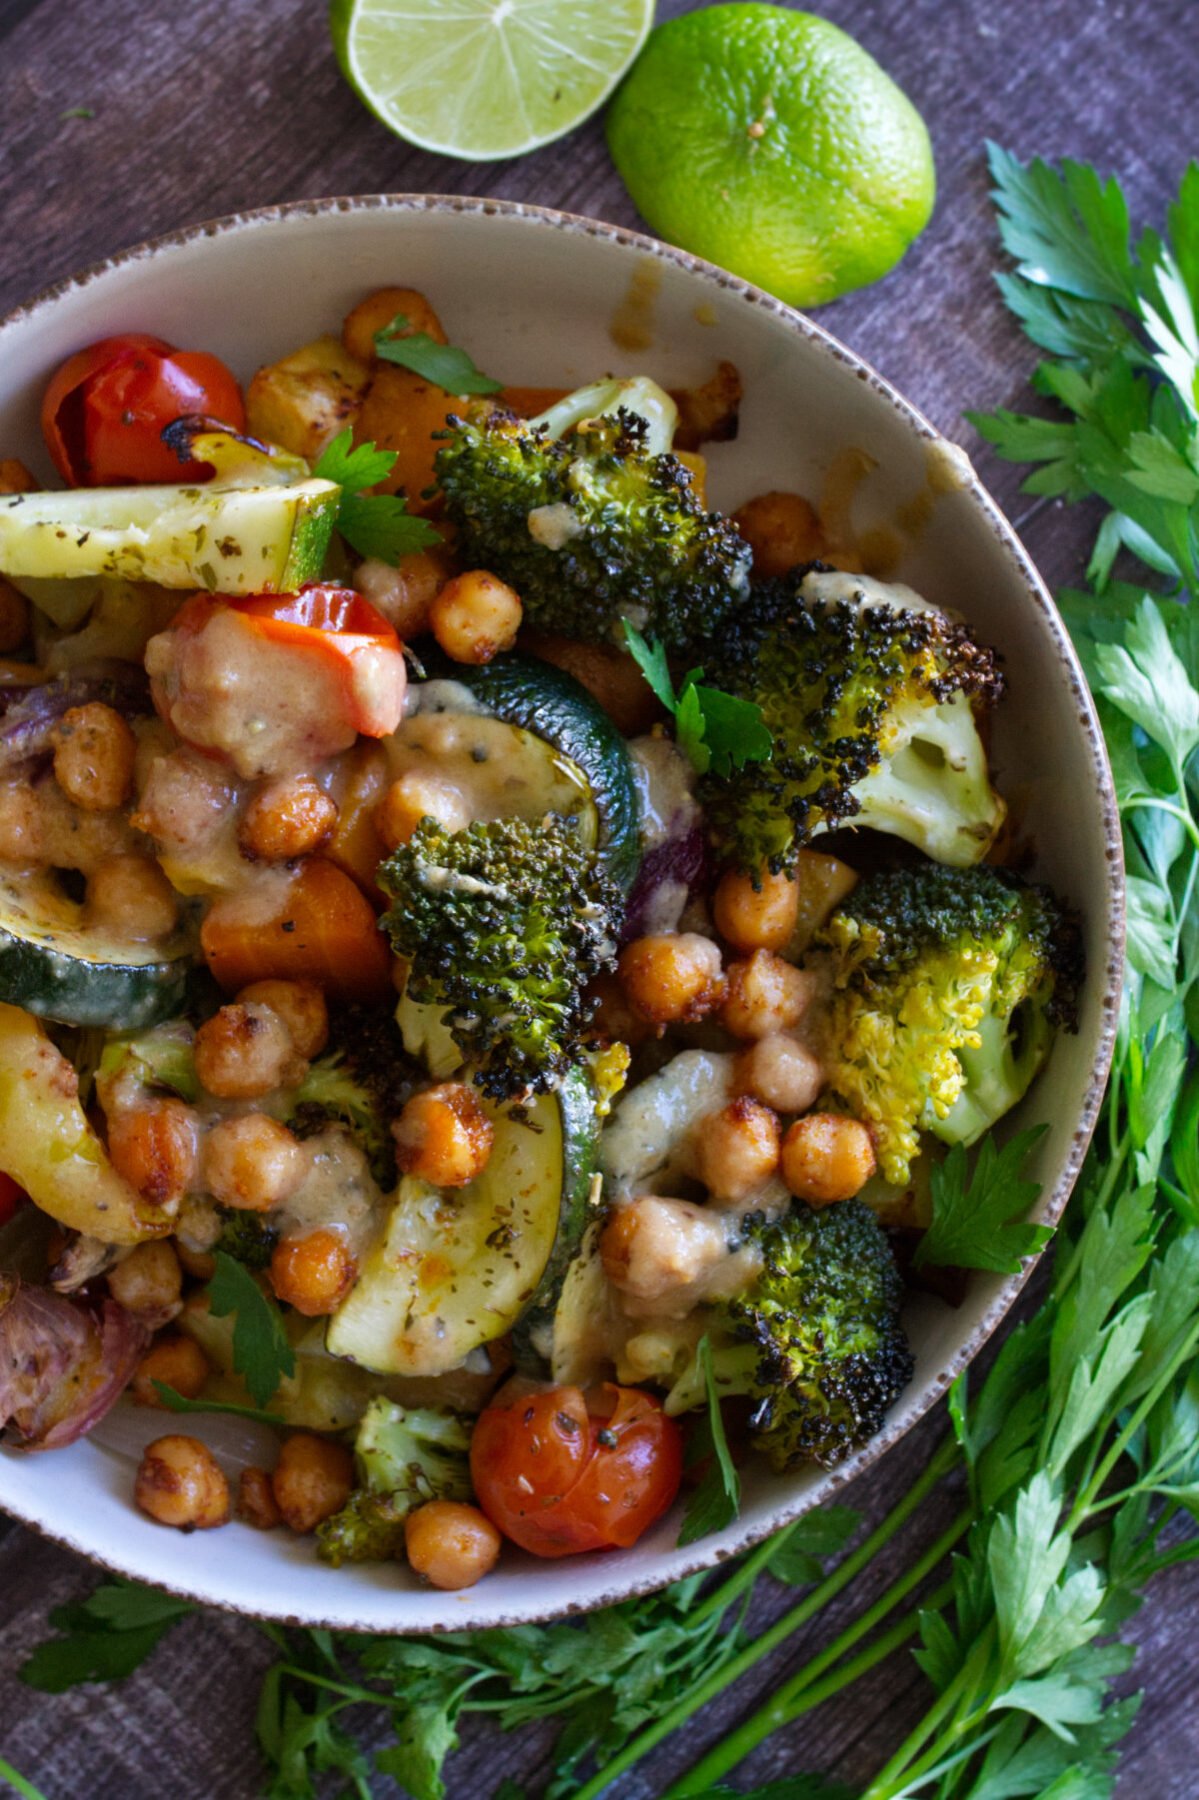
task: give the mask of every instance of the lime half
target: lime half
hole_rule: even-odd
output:
[[[330,21],[335,50],[347,79],[370,109],[397,134],[427,149],[473,161],[517,156],[559,137],[590,115],[611,92],[645,41],[653,15],[653,0],[333,0]]]
[[[928,221],[934,200],[934,168],[927,130],[910,101],[855,39],[814,14],[745,1],[706,8],[658,26],[609,111],[607,131],[613,159],[643,217],[658,235],[733,271],[796,306],[815,306],[885,275]]]

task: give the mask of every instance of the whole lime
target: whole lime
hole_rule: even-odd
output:
[[[893,267],[930,218],[936,189],[932,152],[925,124],[906,96],[856,40],[822,18],[765,3],[719,4],[657,26],[609,109],[606,131],[612,156],[640,212],[655,233],[752,281],[794,306],[815,306],[881,277]]]

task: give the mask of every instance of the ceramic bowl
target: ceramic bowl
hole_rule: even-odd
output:
[[[779,486],[814,495],[839,452],[866,451],[874,466],[856,496],[855,525],[893,530],[897,518],[922,526],[894,536],[897,578],[966,615],[982,639],[1001,648],[1012,683],[993,735],[998,786],[1014,801],[1041,875],[1084,910],[1089,968],[1078,1035],[1064,1037],[1012,1124],[1048,1123],[1034,1161],[1045,1220],[1058,1218],[1091,1135],[1111,1052],[1121,951],[1121,864],[1116,812],[1099,729],[1062,623],[1024,550],[964,459],[883,379],[821,328],[741,281],[678,251],[600,223],[514,204],[440,197],[390,196],[296,204],[207,224],[131,250],[56,286],[0,322],[0,453],[21,456],[52,480],[36,427],[39,398],[48,375],[70,351],[114,332],[138,330],[217,352],[241,375],[332,328],[367,290],[392,283],[428,291],[452,339],[509,382],[572,387],[603,372],[649,372],[669,386],[704,380],[721,357],[740,368],[746,395],[738,440],[710,448],[710,497],[723,508]],[[216,1605],[342,1629],[431,1630],[542,1618],[621,1599],[726,1557],[820,1503],[879,1458],[943,1393],[1009,1309],[1027,1275],[977,1275],[960,1307],[914,1297],[907,1316],[917,1361],[915,1377],[876,1439],[831,1474],[815,1469],[785,1479],[747,1470],[741,1518],[724,1532],[679,1550],[671,1517],[629,1551],[546,1563],[511,1555],[479,1588],[454,1596],[419,1588],[400,1566],[324,1567],[307,1540],[233,1526],[184,1537],[142,1519],[131,1504],[134,1453],[164,1428],[162,1416],[120,1409],[90,1439],[51,1454],[0,1453],[0,1506],[103,1565]],[[200,1427],[232,1465],[255,1452],[224,1419]]]

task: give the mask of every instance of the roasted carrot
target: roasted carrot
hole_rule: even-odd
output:
[[[424,295],[414,290],[396,287],[377,290],[369,295],[350,312],[343,323],[342,340],[347,350],[362,362],[371,364],[375,357],[375,336],[402,315],[408,322],[407,328],[401,328],[401,335],[424,334],[444,344],[447,340],[438,316]]]
[[[312,980],[332,996],[349,1001],[369,1001],[387,997],[390,991],[391,957],[369,902],[351,877],[327,860],[316,858],[303,862],[275,907],[260,911],[255,896],[227,896],[215,900],[201,927],[201,945],[210,970],[223,989],[234,992],[255,981],[270,978]]]

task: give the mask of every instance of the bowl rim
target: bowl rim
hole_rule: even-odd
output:
[[[375,212],[491,216],[521,219],[548,230],[583,235],[652,257],[777,317],[787,328],[860,377],[919,439],[949,446],[963,457],[970,477],[961,484],[1048,630],[1061,673],[1065,675],[1090,764],[1103,839],[1104,885],[1094,916],[1102,925],[1105,953],[1093,1062],[1060,1176],[1037,1214],[1040,1221],[1056,1227],[1071,1194],[1095,1129],[1115,1047],[1125,947],[1125,876],[1122,837],[1112,774],[1096,710],[1079,659],[1051,594],[1012,525],[980,479],[969,456],[862,356],[813,319],[722,267],[640,231],[569,211],[500,197],[398,192],[319,197],[276,203],[205,219],[137,242],[45,286],[0,317],[0,350],[8,329],[103,276],[168,250],[299,218]],[[646,1594],[740,1555],[831,1498],[874,1464],[934,1409],[960,1373],[975,1359],[1009,1312],[1041,1259],[1041,1250],[1005,1279],[967,1339],[929,1382],[923,1399],[903,1418],[893,1418],[853,1456],[822,1475],[819,1498],[804,1494],[771,1509],[767,1520],[698,1539],[668,1572],[614,1579],[592,1597],[486,1619],[487,1628],[575,1616]],[[249,1607],[210,1597],[199,1583],[156,1580],[149,1584],[223,1612],[307,1628],[382,1633],[397,1627]],[[70,1531],[13,1510],[7,1501],[3,1510],[45,1539],[69,1549],[107,1572],[145,1580],[136,1570],[77,1541]],[[408,1636],[476,1628],[468,1618],[398,1626]]]

